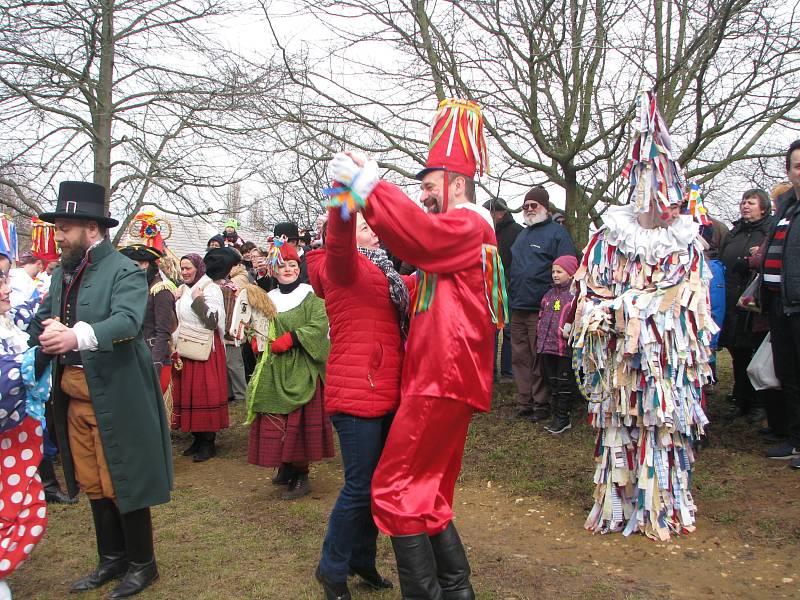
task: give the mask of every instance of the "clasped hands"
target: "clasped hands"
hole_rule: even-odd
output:
[[[349,187],[359,198],[366,199],[371,193],[379,179],[379,169],[376,161],[359,152],[339,152],[334,155],[328,166],[328,175],[331,180]]]
[[[62,323],[56,318],[51,318],[43,321],[43,330],[39,337],[39,341],[42,349],[45,353],[52,355],[58,355],[77,349],[78,345],[77,335],[73,330]]]

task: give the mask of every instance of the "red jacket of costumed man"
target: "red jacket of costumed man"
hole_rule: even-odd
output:
[[[486,154],[480,112],[476,104],[457,100],[441,102],[432,134],[429,162],[417,178],[427,180],[432,172],[444,171],[445,182],[440,207],[448,210],[439,214],[427,214],[394,185],[377,179],[377,163],[369,160],[360,170],[348,155],[337,155],[331,163],[332,179],[350,187],[337,201],[346,206],[363,198],[368,199],[363,214],[374,231],[395,255],[420,267],[401,383],[401,402],[373,481],[373,514],[378,528],[392,536],[438,535],[451,525],[453,489],[460,467],[469,421],[474,410],[490,410],[495,327],[504,321],[503,280],[492,221],[488,211],[469,202],[452,205],[463,197],[444,197],[448,182],[452,182],[449,193],[456,189],[458,175],[473,180],[479,160],[483,169]]]

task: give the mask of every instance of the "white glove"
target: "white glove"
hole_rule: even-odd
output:
[[[353,179],[360,170],[353,159],[348,155],[342,152],[335,154],[329,163],[328,168],[328,176],[331,181],[338,182],[349,187]]]
[[[377,161],[370,159],[365,162],[364,166],[356,175],[351,185],[352,191],[365,201],[367,199],[379,181],[379,170]]]
[[[351,188],[353,192],[364,200],[369,196],[379,180],[379,170],[377,162],[364,156],[364,167],[360,169],[352,158],[344,153],[336,153],[328,165],[328,175],[330,179]]]

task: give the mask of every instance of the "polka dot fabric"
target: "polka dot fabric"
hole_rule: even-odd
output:
[[[42,456],[43,431],[40,422],[32,417],[26,417],[19,426],[0,434],[0,580],[5,579],[28,557],[37,543],[41,540],[47,524],[47,513],[44,492],[38,473],[38,466]]]

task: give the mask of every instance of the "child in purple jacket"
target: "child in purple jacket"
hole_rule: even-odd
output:
[[[563,331],[565,314],[568,314],[574,297],[570,290],[572,279],[578,265],[576,257],[571,255],[563,255],[552,262],[552,276],[554,285],[542,298],[537,329],[537,351],[542,361],[544,376],[551,390],[552,404],[552,421],[545,429],[554,434],[559,434],[571,428],[570,411],[575,390],[574,375],[572,371],[572,355],[571,348]]]

